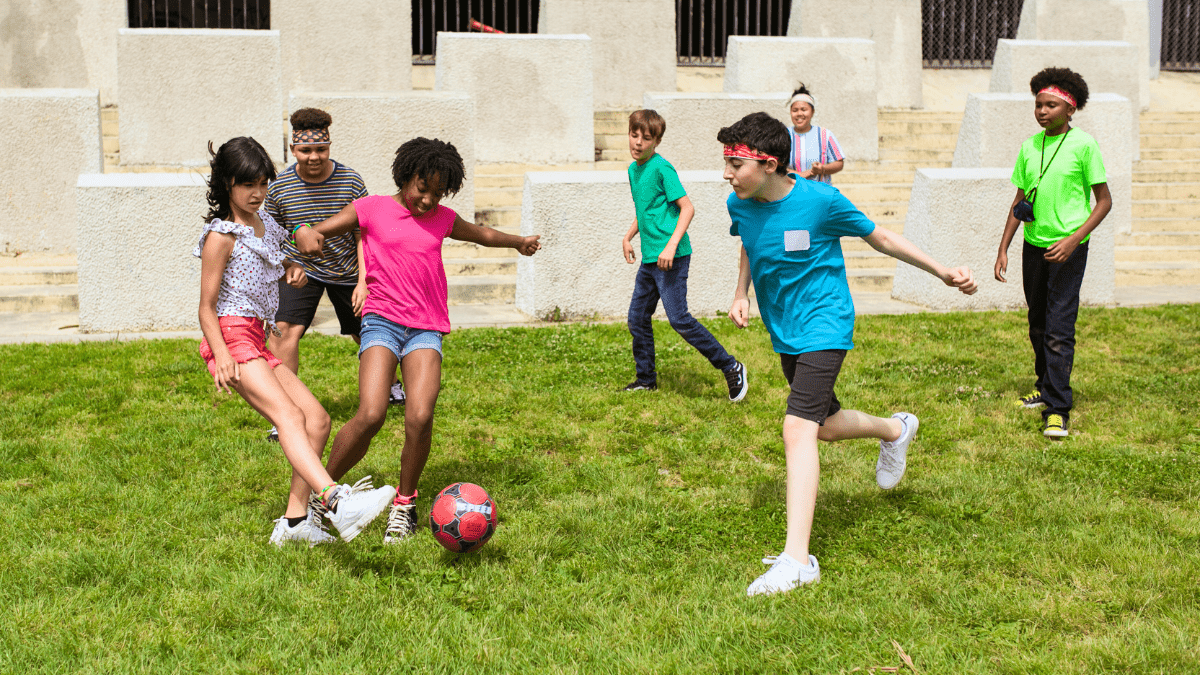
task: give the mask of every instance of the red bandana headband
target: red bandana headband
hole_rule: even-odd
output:
[[[292,130],[292,143],[295,145],[326,144],[330,144],[330,137],[328,128],[320,129]]]
[[[752,149],[744,144],[737,144],[733,145],[724,145],[724,157],[731,158],[749,159],[763,161],[770,159],[779,159],[769,155],[765,154]]]
[[[1065,91],[1055,86],[1050,86],[1041,90],[1038,94],[1046,93],[1059,98],[1066,102],[1072,106],[1077,107],[1074,97]]]

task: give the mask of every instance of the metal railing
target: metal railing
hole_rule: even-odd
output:
[[[1016,36],[1023,0],[922,0],[922,47],[924,67],[939,68],[991,68],[999,39],[1011,39]]]
[[[536,33],[538,21],[538,0],[412,0],[412,14],[413,26],[412,35],[413,65],[429,65],[435,62],[437,32],[467,32],[472,30],[486,32],[517,33]]]
[[[129,28],[195,28],[270,29],[270,0],[128,0],[127,7]]]
[[[1162,0],[1162,39],[1160,57],[1160,66],[1162,70],[1185,71],[1200,71],[1200,0]]]
[[[677,44],[678,65],[695,66],[724,66],[727,43],[729,35],[763,36],[786,36],[792,0],[676,0]]]

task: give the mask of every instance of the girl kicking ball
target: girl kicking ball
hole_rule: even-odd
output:
[[[384,543],[397,543],[413,533],[417,522],[415,506],[418,482],[430,452],[434,410],[440,390],[443,335],[450,331],[447,282],[442,256],[442,242],[447,237],[491,247],[510,247],[529,257],[540,248],[539,236],[520,237],[470,223],[439,202],[460,189],[466,174],[462,159],[453,145],[435,139],[415,138],[401,145],[391,168],[397,194],[370,196],[355,201],[334,216],[314,226],[299,228],[295,235],[299,250],[306,255],[320,254],[326,237],[361,229],[367,295],[362,314],[359,378],[360,405],[353,418],[342,427],[335,439],[328,464],[329,474],[341,477],[365,456],[372,440],[386,421],[389,391],[398,362],[406,385],[405,434],[398,491],[388,517]]]
[[[330,417],[304,384],[267,349],[264,322],[273,326],[278,304],[278,281],[281,277],[297,288],[307,283],[303,270],[293,262],[285,261],[280,247],[287,234],[262,207],[269,181],[277,174],[265,149],[251,137],[238,137],[225,142],[212,156],[207,198],[210,208],[194,254],[201,259],[201,286],[199,320],[204,337],[199,348],[218,390],[235,391],[278,429],[280,444],[293,470],[287,510],[277,522],[269,541],[279,546],[288,541],[302,541],[312,545],[334,540],[308,506],[310,489],[320,495],[320,501],[341,537],[348,542],[385,509],[395,493],[391,486],[371,490],[369,485],[337,485],[319,462],[330,431]]]

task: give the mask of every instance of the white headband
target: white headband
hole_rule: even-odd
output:
[[[815,111],[815,100],[811,95],[803,93],[798,93],[792,97],[787,105],[789,111],[796,101],[802,101],[807,102]]]

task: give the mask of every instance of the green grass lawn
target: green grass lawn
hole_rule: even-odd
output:
[[[1200,305],[1134,310],[1088,309],[1080,314],[1072,437],[1055,443],[1040,436],[1040,415],[1010,405],[1033,386],[1032,358],[1019,312],[863,317],[837,387],[844,405],[881,415],[907,409],[922,418],[904,482],[886,494],[874,485],[877,444],[861,440],[824,446],[812,550],[822,565],[822,583],[778,596],[747,599],[744,589],[782,547],[784,520],[781,424],[787,388],[761,322],[739,332],[726,319],[705,321],[749,369],[751,390],[743,404],[727,403],[723,378],[663,323],[659,323],[659,392],[616,393],[634,375],[628,335],[622,324],[463,330],[448,335],[433,452],[421,484],[422,531],[404,546],[383,547],[381,519],[352,543],[279,550],[267,543],[273,519],[282,514],[289,469],[278,446],[263,440],[268,426],[238,397],[216,396],[193,340],[0,347],[0,485],[6,545],[0,548],[0,673],[14,673],[741,672],[847,672],[902,664],[894,639],[922,673],[1195,672],[1200,663]],[[454,480],[480,483],[497,499],[501,522],[494,539],[476,554],[456,556],[441,549],[423,526],[432,495]],[[356,362],[351,341],[316,336],[304,339],[302,377],[328,407],[336,430],[356,410]],[[346,478],[395,484],[403,433],[396,408],[365,461]]]

